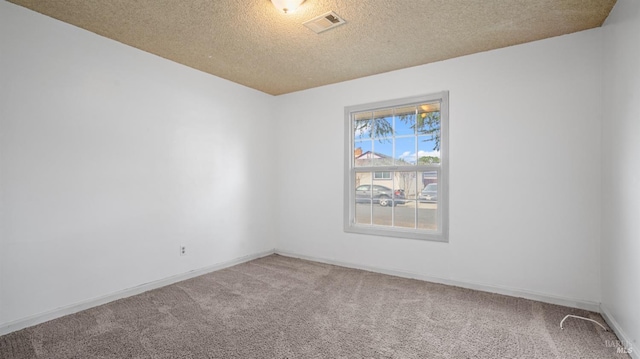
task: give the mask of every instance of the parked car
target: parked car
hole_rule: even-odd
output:
[[[421,192],[418,198],[420,202],[437,202],[438,194],[437,187],[437,183],[428,183]]]
[[[382,206],[393,206],[406,203],[405,199],[404,190],[398,190],[394,191],[387,187],[379,185],[361,185],[356,188],[356,202],[361,203],[370,203],[372,199]]]

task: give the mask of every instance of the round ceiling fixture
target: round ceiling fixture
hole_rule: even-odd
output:
[[[306,0],[270,0],[277,9],[285,14],[288,14],[293,12]]]

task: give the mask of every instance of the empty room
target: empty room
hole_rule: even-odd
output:
[[[353,0],[194,0],[172,1],[0,0],[0,359],[61,358],[639,358],[640,343],[640,33],[640,1],[634,0]]]

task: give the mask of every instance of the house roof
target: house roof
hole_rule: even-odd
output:
[[[269,0],[183,0],[177,1],[131,0],[8,0],[14,3],[106,37],[225,79],[274,95],[282,94],[414,66],[575,32],[601,26],[614,5],[616,0],[484,0],[480,1],[458,0],[306,0],[296,12],[286,15],[278,12]],[[301,23],[332,10],[346,20],[345,24],[318,35]]]
[[[389,159],[393,157],[387,155],[375,152],[369,151],[367,151],[355,157],[356,160],[366,158],[378,158]]]

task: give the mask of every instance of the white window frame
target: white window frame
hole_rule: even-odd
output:
[[[344,232],[435,241],[448,242],[449,218],[449,113],[449,94],[447,90],[437,93],[393,100],[365,104],[345,107],[345,166],[344,199]],[[407,166],[385,166],[355,167],[354,148],[354,136],[353,115],[360,112],[373,111],[395,107],[402,107],[429,103],[440,102],[440,164],[418,164]],[[356,172],[384,172],[407,171],[415,171],[419,173],[437,171],[438,177],[438,200],[437,204],[438,230],[412,229],[371,224],[360,224],[355,222],[355,209],[356,201],[355,194]]]

